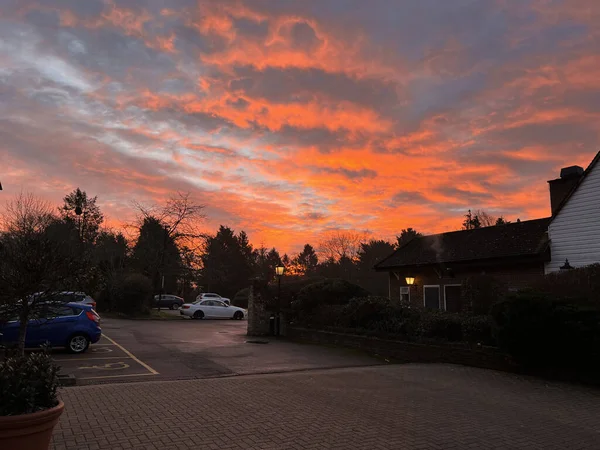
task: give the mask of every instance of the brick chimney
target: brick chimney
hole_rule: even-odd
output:
[[[580,179],[584,173],[584,169],[579,166],[572,166],[561,169],[560,178],[548,181],[550,187],[550,191],[552,215],[554,215],[558,208]]]

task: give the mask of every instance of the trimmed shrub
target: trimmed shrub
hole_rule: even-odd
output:
[[[118,288],[115,309],[120,312],[131,315],[144,315],[149,314],[152,303],[152,296],[153,290],[151,280],[143,275],[139,274],[131,274],[124,277]]]
[[[497,340],[500,347],[511,354],[516,361],[523,366],[535,368],[576,369],[594,369],[600,365],[600,309],[596,308],[583,307],[543,293],[529,291],[512,295],[506,300],[494,306],[492,312]]]
[[[349,303],[352,298],[357,297],[364,297],[369,293],[359,286],[340,279],[330,279],[311,284],[302,288],[299,292],[296,301],[292,302],[292,309],[303,314],[311,315],[318,306],[329,305],[344,305]]]
[[[600,306],[600,264],[594,264],[589,266],[574,269],[566,271],[556,272],[545,276],[535,287],[538,291],[551,293],[555,296],[559,296],[579,305]]]
[[[247,288],[242,289],[236,293],[232,300],[232,304],[235,306],[247,309],[248,307],[248,299],[251,292],[251,287],[247,287]]]
[[[59,384],[58,377],[59,367],[55,365],[48,349],[41,352],[33,352],[23,356],[9,357],[0,362],[0,416],[12,416],[33,413],[54,407],[58,404],[57,391]]]
[[[492,321],[490,316],[486,315],[479,316],[472,316],[462,317],[462,337],[465,342],[490,346],[494,346],[496,343],[493,336]]]
[[[448,313],[441,311],[433,311],[423,310],[421,313],[421,319],[418,330],[419,338],[426,340],[432,340],[454,342],[459,342],[463,340],[462,325],[462,318],[460,314]]]
[[[507,293],[506,286],[497,279],[489,275],[476,275],[466,278],[463,282],[461,287],[463,311],[474,315],[485,315],[489,313],[492,306],[503,299]]]

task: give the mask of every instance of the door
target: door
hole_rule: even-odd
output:
[[[53,346],[64,346],[77,320],[80,311],[66,305],[46,305],[43,311],[43,315],[36,322],[34,326],[35,330],[35,341],[31,343],[37,346],[47,343]]]
[[[214,303],[212,300],[206,300],[201,303],[201,309],[203,312],[205,317],[208,318],[215,318]]]
[[[431,309],[440,309],[440,286],[424,286],[424,307]]]
[[[445,287],[445,302],[446,310],[450,312],[462,312],[461,291],[461,285],[449,285]]]
[[[215,316],[219,318],[229,318],[230,312],[229,308],[223,302],[214,300],[216,301],[213,301],[214,305]]]

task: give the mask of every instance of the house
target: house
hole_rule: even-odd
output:
[[[491,275],[505,282],[509,288],[516,289],[526,287],[534,280],[543,276],[545,265],[551,259],[547,232],[550,219],[546,218],[497,226],[445,233],[415,238],[378,263],[375,267],[377,271],[385,271],[389,273],[389,295],[391,300],[404,300],[416,305],[451,311],[461,311],[461,284],[469,276],[483,274]]]
[[[378,263],[374,270],[388,273],[389,296],[392,301],[403,300],[415,305],[451,311],[461,311],[461,284],[470,276],[482,274],[489,275],[501,281],[510,291],[530,286],[546,274],[568,267],[578,267],[600,262],[600,174],[600,152],[586,170],[577,166],[562,169],[560,178],[549,181],[552,212],[551,217],[496,226],[451,232],[415,238]]]
[[[585,171],[581,167],[575,166],[563,169],[559,179],[549,181],[551,195],[552,217],[548,231],[552,259],[546,263],[545,269],[546,273],[556,272],[565,265],[567,259],[571,267],[581,267],[600,262],[600,174],[600,151]]]

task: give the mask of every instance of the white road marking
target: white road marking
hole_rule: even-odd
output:
[[[131,377],[148,376],[152,376],[157,374],[159,373],[149,373],[145,372],[147,373],[137,374],[128,374],[120,375],[104,376],[84,377],[79,377],[77,378],[83,380],[96,379],[114,378]]]

